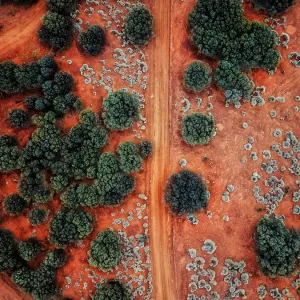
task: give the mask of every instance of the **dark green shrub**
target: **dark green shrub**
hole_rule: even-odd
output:
[[[279,52],[275,50],[278,41],[276,33],[270,29],[267,25],[255,21],[251,22],[245,19],[242,7],[242,0],[198,0],[193,10],[189,16],[189,20],[192,30],[191,35],[192,39],[202,53],[214,58],[218,58],[222,60],[227,60],[237,65],[242,69],[261,68],[267,70],[274,70],[278,65],[280,58]]]
[[[22,109],[14,109],[10,111],[8,115],[8,121],[10,126],[16,128],[20,129],[23,128],[27,128],[29,125],[29,113]]]
[[[285,277],[291,275],[295,270],[300,251],[300,239],[298,234],[293,230],[286,229],[284,223],[279,219],[263,217],[256,226],[255,236],[255,240],[258,263],[263,274],[270,277],[283,276]]]
[[[139,153],[143,159],[144,158],[151,156],[151,155],[153,151],[153,147],[151,142],[146,140],[140,143],[138,147],[139,147]]]
[[[28,238],[30,239],[20,242],[19,247],[19,252],[21,257],[26,261],[31,261],[37,258],[38,256],[41,252],[42,245],[41,244],[36,238]]]
[[[178,173],[171,175],[166,185],[165,200],[169,207],[172,213],[178,215],[184,215],[194,213],[199,211],[206,207],[208,202],[209,197],[209,193],[205,184],[200,176],[190,171],[185,170]]]
[[[192,113],[192,114],[185,116],[182,122],[182,134],[184,141],[193,146],[198,145],[207,144],[216,134],[215,121],[212,115],[205,115],[201,113]]]
[[[113,300],[129,300],[130,298],[130,294],[128,289],[120,282],[116,280],[111,280],[104,284],[98,285],[96,289],[96,292],[93,298],[95,300],[108,300],[106,299]]]
[[[6,213],[13,216],[17,216],[23,213],[27,206],[27,203],[23,197],[22,197],[18,194],[10,194],[12,195],[8,195],[5,199],[4,205],[4,209]]]
[[[135,121],[139,118],[140,103],[137,97],[127,92],[122,90],[112,93],[105,99],[103,103],[103,107],[104,111],[102,115],[105,123],[108,128],[112,130],[124,130],[129,128],[133,126]]]
[[[46,0],[48,7],[49,10],[61,14],[68,15],[72,12],[76,10],[77,2],[76,0]]]
[[[21,88],[18,81],[17,81],[15,73],[19,68],[20,67],[10,61],[8,61],[0,64],[0,92],[8,94],[16,93],[22,90],[21,89]]]
[[[296,4],[296,0],[251,0],[254,4],[256,9],[261,9],[267,13],[268,14],[272,16],[285,12],[288,8]]]
[[[44,261],[43,260],[43,265],[49,267],[57,269],[60,268],[66,264],[67,258],[65,251],[62,249],[55,249],[48,252],[46,257]]]
[[[90,250],[88,252],[89,257],[88,261],[90,265],[95,266],[105,272],[112,271],[113,268],[117,267],[121,257],[121,249],[120,238],[118,234],[113,231],[109,229],[101,232],[97,235],[96,239],[91,242]]]
[[[31,210],[28,216],[29,222],[30,220],[31,225],[36,226],[34,225],[39,225],[45,222],[48,216],[49,211],[46,209],[40,208],[36,208],[32,210]]]
[[[22,91],[23,90],[28,90],[36,88],[38,88],[40,85],[39,79],[40,75],[40,68],[36,62],[31,62],[23,65],[15,69],[15,77]]]
[[[11,232],[5,229],[0,228],[0,272],[4,272],[11,271],[19,267],[20,261],[19,257],[16,243],[14,238]]]
[[[41,42],[47,45],[52,47],[56,50],[63,50],[69,46],[72,38],[72,22],[69,17],[50,11],[46,14],[42,20],[43,25],[38,31],[38,37]]]
[[[92,25],[94,26],[90,26],[87,30],[80,33],[78,39],[80,45],[84,52],[89,55],[95,56],[99,54],[103,49],[105,45],[105,33],[103,29],[99,26],[97,25]]]
[[[125,197],[133,191],[135,187],[135,178],[132,176],[123,173],[120,168],[118,160],[113,153],[102,153],[99,159],[97,174],[97,179],[95,185],[101,198],[101,205],[106,206],[113,206],[118,205],[123,202]]]
[[[200,61],[196,61],[191,63],[186,67],[184,75],[184,84],[187,89],[194,91],[201,91],[211,83],[212,79],[212,74],[211,76],[212,71],[210,67],[202,62]]]
[[[252,80],[245,74],[241,72],[240,68],[236,65],[228,61],[221,61],[218,66],[215,73],[214,78],[218,86],[225,91],[225,94],[227,103],[230,103],[238,101],[242,98],[246,101],[250,99],[251,94],[254,88],[254,84]]]
[[[32,201],[36,203],[47,203],[52,199],[53,193],[49,188],[47,184],[44,172],[29,168],[23,171],[21,175],[21,179],[18,186],[18,191],[28,202]]]
[[[37,64],[40,68],[40,72],[43,79],[40,81],[44,81],[53,79],[56,72],[57,72],[58,68],[54,58],[47,56],[43,57],[41,57]]]
[[[127,141],[119,145],[117,152],[119,156],[120,167],[123,172],[127,173],[131,173],[140,171],[142,168],[143,159],[142,158],[139,154],[137,145],[131,142]]]
[[[19,286],[23,291],[30,294],[37,300],[42,300],[51,299],[55,296],[57,296],[59,291],[57,286],[56,279],[56,273],[55,269],[47,267],[40,267],[36,270],[32,269],[27,266],[19,269],[12,273],[12,278],[13,282]]]
[[[61,210],[55,215],[51,221],[49,229],[50,232],[49,241],[59,246],[63,246],[67,245],[71,243],[75,243],[83,239],[92,231],[93,227],[93,220],[92,216],[88,213],[78,209],[70,209],[68,210]]]
[[[18,170],[23,166],[23,160],[22,151],[18,148],[17,143],[17,141],[15,137],[7,135],[2,135],[4,136],[0,136],[0,172],[5,173],[7,173]]]
[[[146,7],[142,6],[134,6],[129,12],[125,20],[124,27],[124,33],[126,38],[133,44],[138,45],[142,45],[147,44],[153,35],[153,17],[150,12]]]

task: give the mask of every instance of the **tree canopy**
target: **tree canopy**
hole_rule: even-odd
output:
[[[192,114],[185,116],[182,122],[182,134],[184,141],[193,146],[198,145],[207,144],[216,134],[215,121],[212,115],[205,115],[201,113],[192,113]]]
[[[93,298],[95,300],[108,300],[106,299],[113,300],[129,300],[130,298],[130,294],[128,288],[127,288],[119,281],[115,280],[111,280],[106,283],[97,286],[96,288],[96,292]]]
[[[184,215],[194,213],[199,211],[206,207],[208,202],[209,197],[209,193],[205,184],[200,176],[190,171],[184,170],[170,176],[165,188],[165,200],[170,209],[173,214],[180,215]]]
[[[252,0],[250,1],[254,3],[256,9],[260,9],[262,10],[271,16],[275,16],[276,15],[284,12],[289,8],[294,5],[295,5],[296,1],[297,0]]]
[[[129,12],[125,20],[124,27],[124,32],[125,36],[132,44],[139,45],[143,45],[147,44],[153,35],[153,17],[148,9],[144,6],[134,6]]]

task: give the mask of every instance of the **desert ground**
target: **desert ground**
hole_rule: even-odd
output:
[[[276,27],[279,34],[286,32],[291,37],[287,49],[279,45],[282,58],[279,67],[273,75],[261,70],[252,71],[252,76],[257,86],[264,86],[266,90],[263,96],[265,104],[260,107],[245,103],[239,108],[225,107],[224,94],[214,85],[199,94],[186,91],[183,85],[183,69],[191,61],[201,59],[215,68],[216,62],[198,53],[189,38],[187,16],[194,6],[195,0],[144,0],[143,2],[154,15],[155,36],[148,45],[142,48],[145,57],[137,51],[132,59],[133,64],[138,60],[147,63],[147,88],[143,89],[141,81],[131,87],[115,71],[110,74],[112,81],[107,85],[114,90],[126,87],[142,94],[146,100],[142,114],[146,121],[138,123],[134,129],[109,135],[110,144],[103,150],[114,151],[119,143],[126,140],[138,141],[141,137],[152,141],[154,148],[153,155],[145,162],[141,173],[136,174],[137,188],[120,207],[87,209],[97,218],[93,231],[82,243],[67,247],[69,258],[66,266],[59,270],[58,281],[63,296],[79,300],[88,299],[94,293],[96,284],[110,278],[118,277],[125,283],[131,280],[133,287],[141,289],[135,293],[132,299],[185,300],[190,292],[193,272],[186,267],[192,260],[190,255],[191,249],[196,249],[197,255],[205,259],[205,268],[210,269],[210,258],[217,258],[218,264],[214,267],[216,284],[213,288],[224,300],[229,294],[229,286],[221,272],[226,259],[246,262],[244,271],[250,275],[249,283],[241,286],[250,300],[258,299],[257,287],[262,284],[269,290],[273,288],[288,289],[290,293],[282,299],[298,298],[297,290],[290,285],[298,274],[288,278],[271,279],[262,275],[258,268],[253,240],[254,229],[257,222],[265,213],[263,204],[257,203],[252,190],[257,185],[265,192],[264,181],[270,176],[261,170],[261,165],[264,161],[263,150],[269,150],[272,144],[282,142],[287,131],[292,131],[300,139],[299,114],[295,108],[295,96],[300,95],[299,83],[300,69],[293,66],[288,59],[288,53],[299,51],[300,33],[300,10],[299,3],[286,13],[286,27]],[[37,38],[36,32],[46,11],[46,2],[41,0],[36,4],[26,9],[10,5],[0,7],[0,61],[11,60],[19,64],[33,60],[50,53],[49,48],[42,46]],[[87,108],[100,113],[103,101],[108,91],[90,78],[99,80],[104,68],[113,70],[116,60],[114,49],[121,48],[121,42],[111,30],[107,30],[108,45],[100,56],[87,57],[78,50],[75,38],[70,48],[55,56],[61,70],[68,72],[75,78],[75,94],[81,98]],[[187,217],[173,216],[164,203],[164,185],[169,176],[181,169],[180,160],[186,160],[186,168],[200,174],[206,182],[211,196],[207,208],[193,216],[196,221],[194,225]],[[109,227],[126,233],[123,243],[128,245],[129,254],[115,271],[108,274],[88,265],[86,253],[90,243],[99,231]],[[211,112],[216,119],[217,134],[208,145],[191,147],[182,141],[180,126],[183,116],[193,111]],[[5,219],[1,226],[11,230],[20,241],[35,234],[49,250],[54,247],[48,241],[48,224],[33,228],[24,215]],[[295,183],[296,176],[277,170],[273,175],[284,180],[290,190],[276,209],[276,215],[284,215],[286,225],[300,230],[299,215],[293,214],[292,194],[299,188]],[[17,131],[9,127],[6,120],[7,112],[13,107],[24,108],[23,101],[27,94],[23,93],[1,100],[0,108],[0,134],[15,134],[23,146],[28,140],[33,129]],[[78,16],[83,22],[82,27],[87,28],[85,21],[105,27],[108,23],[97,11],[101,9],[108,14],[106,5],[98,5],[82,2]],[[32,299],[15,287],[7,275],[0,274],[0,300]],[[6,175],[0,174],[0,199],[17,191],[18,175],[12,174]],[[244,6],[246,18],[264,22],[266,15],[254,11],[252,4],[245,2]],[[78,119],[78,115],[67,114],[60,122],[66,133]],[[137,246],[137,239],[127,239],[137,234],[149,234],[149,241],[135,252],[131,249]],[[210,239],[217,245],[214,253],[210,254],[202,249],[204,241]],[[222,196],[229,184],[235,186],[228,202],[222,201]],[[289,167],[289,163],[272,151],[272,158],[277,159],[277,165]],[[52,216],[60,207],[60,199],[54,199],[50,204]],[[285,102],[268,102],[270,96],[285,97]],[[254,172],[261,174],[261,179],[254,184],[250,179]],[[244,147],[250,138],[254,139],[252,151],[247,151]],[[276,128],[282,131],[282,137],[274,137],[273,133]],[[209,293],[197,288],[194,294],[198,296]],[[259,158],[254,161],[249,155],[254,150]],[[132,70],[126,70],[126,75],[133,74],[137,65],[133,65]],[[191,106],[187,112],[183,111],[187,99]],[[275,109],[278,115],[273,119],[269,113]],[[203,98],[202,105],[197,105],[198,97]],[[148,196],[146,201],[140,198],[141,194]],[[84,64],[93,69],[82,69]],[[269,293],[264,299],[273,299]],[[129,215],[135,216],[129,223]],[[244,121],[249,125],[243,129]]]

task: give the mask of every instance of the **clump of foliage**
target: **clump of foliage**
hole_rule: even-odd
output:
[[[40,76],[40,68],[36,62],[30,62],[23,65],[22,65],[15,69],[15,77],[18,82],[19,86],[21,90],[28,90],[37,88],[40,86],[41,82],[39,82]]]
[[[27,206],[27,203],[23,197],[22,197],[18,194],[11,194],[6,197],[4,203],[4,209],[6,213],[12,216],[17,216],[23,213]]]
[[[97,177],[95,184],[99,194],[101,195],[101,205],[106,206],[113,206],[118,205],[123,202],[124,198],[134,190],[135,186],[135,177],[123,173],[120,168],[119,162],[116,156],[112,153],[107,152],[100,155],[98,164]]]
[[[2,135],[4,136],[0,136],[0,172],[5,173],[7,173],[18,170],[23,166],[23,160],[22,151],[18,148],[17,144],[17,140],[14,136],[6,135]]]
[[[67,15],[76,10],[77,2],[76,0],[46,0],[48,7],[49,10],[60,14]]]
[[[254,4],[256,9],[261,9],[271,16],[273,16],[284,12],[289,8],[294,5],[295,5],[296,1],[297,0],[251,0]]]
[[[105,33],[103,29],[99,26],[97,25],[92,25],[94,26],[90,26],[87,30],[80,33],[78,39],[80,45],[84,52],[89,55],[95,56],[99,54],[103,49],[105,45]]]
[[[29,202],[34,201],[32,202],[39,203],[46,203],[52,199],[53,193],[48,186],[46,181],[45,172],[39,169],[29,168],[24,170],[21,174],[21,179],[18,186],[18,190],[21,195]]]
[[[28,218],[31,224],[32,225],[34,226],[39,225],[45,222],[48,216],[48,210],[43,208],[35,208],[31,210],[28,216]]]
[[[88,261],[90,265],[95,266],[99,268],[103,271],[106,272],[110,271],[117,266],[120,260],[121,256],[121,249],[120,238],[118,234],[111,230],[106,230],[101,232],[97,235],[96,239],[91,242],[90,250],[88,252],[89,257]]]
[[[58,295],[59,291],[56,281],[56,270],[52,268],[41,266],[35,270],[27,266],[23,266],[25,267],[20,268],[12,273],[12,278],[13,282],[19,286],[23,291],[32,295],[35,299],[39,300],[43,300],[50,299],[55,296]]]
[[[65,16],[55,12],[48,11],[46,15],[42,18],[42,27],[38,31],[38,37],[41,42],[47,45],[52,47],[56,50],[62,50],[68,47],[70,44],[72,36],[72,22],[68,16]]]
[[[142,6],[134,6],[129,12],[125,20],[124,27],[124,32],[125,36],[132,44],[137,45],[143,45],[147,44],[153,35],[153,17],[150,12],[146,7]]]
[[[57,269],[60,268],[66,264],[67,258],[65,251],[62,249],[55,249],[48,252],[46,257],[43,262],[43,265],[49,267]]]
[[[278,38],[275,32],[271,30],[268,26],[262,23],[248,21],[244,16],[242,6],[242,0],[198,0],[193,10],[189,16],[189,21],[191,28],[191,37],[194,42],[202,53],[213,58],[227,61],[240,69],[240,72],[254,68],[261,68],[265,70],[271,71],[275,70],[281,58],[279,51],[275,49],[278,42]],[[224,9],[229,6],[231,9]]]
[[[38,256],[41,252],[42,245],[41,244],[36,238],[28,238],[30,239],[20,242],[19,247],[19,252],[21,257],[26,261],[31,261],[37,258]]]
[[[0,64],[0,92],[6,94],[10,94],[19,92],[21,89],[18,81],[17,81],[15,73],[19,68],[19,66],[10,61],[7,61]]]
[[[117,148],[117,153],[119,156],[120,168],[126,173],[131,173],[140,171],[142,168],[143,159],[139,154],[137,145],[131,142],[127,141],[119,145],[118,150]]]
[[[146,141],[142,141],[138,146],[139,148],[139,152],[142,158],[145,158],[151,156],[151,155],[153,151],[153,147],[151,142],[147,140],[144,140]]]
[[[116,280],[111,280],[107,282],[107,283],[99,285],[96,288],[96,292],[93,298],[95,300],[104,300],[108,299],[113,300],[129,300],[130,298],[130,294],[128,288],[124,287],[126,286],[120,282]]]
[[[169,207],[172,213],[178,215],[184,215],[194,213],[199,211],[206,207],[208,202],[209,197],[209,193],[205,184],[200,176],[190,171],[184,170],[180,172],[172,175],[171,175],[166,185],[165,200]]]
[[[38,1],[36,0],[4,0],[0,1],[0,6],[3,5],[9,4],[13,4],[25,7],[35,4]]]
[[[11,232],[5,229],[0,228],[0,272],[5,272],[12,271],[19,267],[20,263],[20,259],[19,261],[17,246],[13,236]]]
[[[50,232],[49,241],[59,246],[63,246],[67,245],[71,243],[75,243],[84,238],[92,231],[93,225],[93,220],[92,216],[88,213],[82,210],[78,209],[66,209],[60,211],[55,215],[51,221],[49,229]]]
[[[212,115],[205,115],[201,113],[192,113],[192,114],[185,116],[182,122],[182,135],[184,140],[189,144],[193,146],[198,145],[207,144],[216,134],[215,121]]]
[[[37,63],[40,68],[40,73],[41,79],[38,81],[43,82],[47,81],[45,80],[49,80],[53,79],[58,69],[57,65],[54,59],[55,58],[53,58],[49,56],[45,56],[41,58]]]
[[[13,109],[9,112],[8,117],[8,119],[9,125],[15,128],[21,129],[22,128],[27,128],[29,125],[29,113],[22,109]]]
[[[217,68],[215,73],[214,78],[219,87],[223,89],[225,93],[227,103],[233,103],[237,102],[241,97],[245,100],[249,100],[252,92],[254,88],[254,84],[252,80],[245,74],[241,72],[241,70],[237,65],[225,60],[220,62]]]
[[[281,220],[273,218],[263,217],[256,226],[255,236],[255,240],[257,253],[257,257],[260,269],[264,275],[271,277],[282,276],[289,276],[294,272],[300,251],[300,238],[294,230],[287,229]]]
[[[212,79],[212,74],[211,76],[212,71],[210,67],[206,64],[200,61],[196,61],[191,63],[186,67],[184,75],[184,84],[187,89],[194,91],[201,91],[211,83]]]
[[[139,118],[140,102],[136,96],[128,92],[122,91],[124,90],[119,90],[119,91],[112,93],[104,100],[103,105],[104,110],[102,116],[107,127],[112,130],[124,130],[129,128],[133,126],[135,121]]]

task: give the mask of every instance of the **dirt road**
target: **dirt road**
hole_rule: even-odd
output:
[[[174,265],[172,259],[172,218],[163,203],[163,186],[168,176],[170,151],[169,142],[169,121],[170,69],[170,35],[171,1],[159,0],[155,0],[154,10],[155,20],[155,38],[152,45],[150,61],[151,61],[151,81],[150,85],[153,92],[148,108],[148,113],[149,117],[148,122],[151,126],[151,139],[154,144],[154,154],[148,174],[147,182],[150,184],[150,237],[152,264],[153,283],[154,289],[153,294],[153,298],[159,300],[176,300],[176,290],[174,286]]]

